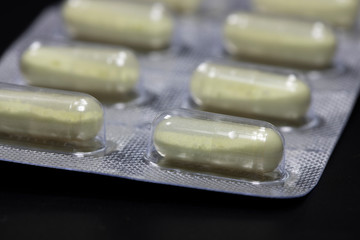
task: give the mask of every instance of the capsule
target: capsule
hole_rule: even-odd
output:
[[[269,16],[240,12],[230,15],[227,19],[225,25],[225,49],[232,55],[236,57],[273,64],[286,65],[309,68],[325,68],[331,66],[334,57],[337,41],[334,33],[332,29],[320,22],[310,22],[279,17]]]
[[[190,87],[192,99],[200,108],[204,110],[260,119],[265,120],[276,120],[279,122],[299,122],[304,119],[308,111],[311,101],[311,91],[306,83],[293,74],[279,74],[247,67],[222,65],[209,62],[200,65],[193,74]]]
[[[134,54],[130,51],[104,48],[86,47],[58,46],[42,46],[39,42],[35,42],[24,53],[21,60],[21,70],[30,85],[83,92],[88,93],[97,97],[124,96],[134,92],[139,78],[139,68],[137,60]]]
[[[158,162],[159,166],[181,168],[204,172],[233,176],[240,175],[245,172],[246,173],[262,174],[275,171],[279,166],[283,158],[283,151],[284,149],[282,136],[274,129],[269,124],[256,122],[256,124],[252,124],[248,122],[239,122],[221,121],[215,118],[204,119],[188,116],[177,116],[167,115],[162,117],[156,126],[153,135],[153,141],[156,151],[162,157]]]
[[[95,138],[100,131],[103,125],[103,110],[98,101],[89,95],[62,91],[57,91],[46,89],[17,87],[2,83],[0,86],[0,117],[1,121],[0,128],[0,132],[11,136],[28,137],[36,139],[54,140],[60,142],[84,142]]]
[[[176,12],[183,13],[193,13],[193,12],[197,11],[202,1],[203,0],[181,0],[183,1],[175,0],[145,0],[143,1],[152,2],[159,2],[164,4],[172,10]]]
[[[257,11],[265,13],[280,14],[289,16],[293,16],[311,19],[324,21],[334,26],[347,29],[355,25],[358,10],[359,8],[359,0],[300,0],[253,0],[254,7]]]
[[[111,0],[104,0],[100,1],[92,0],[67,0],[63,8],[63,16],[69,33],[72,37],[82,39],[94,41],[106,42],[134,47],[144,49],[153,50],[165,48],[169,46],[172,37],[173,27],[173,22],[172,18],[163,5],[159,4],[148,5],[139,3],[117,1]]]

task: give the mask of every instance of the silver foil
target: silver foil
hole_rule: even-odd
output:
[[[192,72],[198,65],[206,60],[214,60],[229,59],[222,46],[222,26],[227,13],[239,9],[245,9],[249,6],[246,1],[236,5],[235,0],[218,7],[219,1],[205,1],[199,14],[191,16],[176,16],[177,25],[172,47],[164,51],[138,54],[142,70],[142,86],[147,92],[147,100],[140,104],[118,105],[105,105],[106,119],[106,135],[108,143],[108,153],[104,156],[79,157],[63,154],[25,149],[14,146],[0,145],[0,158],[5,161],[113,176],[143,181],[236,194],[276,198],[292,198],[306,195],[316,186],[349,117],[358,93],[360,83],[359,79],[360,55],[360,43],[350,34],[339,34],[340,44],[335,64],[343,71],[334,70],[306,73],[313,88],[312,112],[321,120],[321,124],[311,129],[295,129],[284,133],[286,144],[286,159],[285,168],[288,174],[286,179],[276,182],[252,182],[173,170],[161,169],[148,163],[145,156],[149,143],[151,123],[155,117],[163,111],[182,107],[188,100],[188,86]],[[34,41],[71,41],[65,32],[60,12],[60,7],[56,6],[45,10],[27,32],[9,48],[2,58],[0,64],[1,81],[23,85],[26,84],[19,68],[19,60],[23,51]]]

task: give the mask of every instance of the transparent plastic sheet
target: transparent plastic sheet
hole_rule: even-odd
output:
[[[262,197],[283,198],[291,198],[303,196],[310,192],[316,185],[349,117],[357,96],[360,83],[358,78],[360,58],[356,53],[360,51],[360,44],[356,42],[356,38],[348,35],[339,35],[340,45],[336,61],[346,66],[346,72],[337,73],[317,72],[318,76],[309,80],[313,90],[312,110],[322,119],[322,124],[310,130],[283,132],[286,144],[285,153],[285,170],[289,176],[282,181],[274,183],[245,181],[175,170],[156,168],[144,159],[148,146],[152,121],[163,111],[180,108],[188,99],[188,87],[192,72],[205,60],[227,59],[228,55],[224,54],[221,34],[223,23],[227,13],[234,11],[235,7],[247,7],[248,3],[241,0],[239,5],[233,1],[219,12],[205,10],[211,5],[216,6],[220,1],[205,1],[198,15],[177,17],[177,27],[172,47],[164,51],[138,54],[142,71],[144,88],[154,96],[152,100],[140,105],[125,105],[121,110],[117,107],[105,105],[106,121],[107,154],[103,156],[77,157],[69,155],[15,148],[4,145],[0,146],[0,159],[20,163],[107,175],[143,181],[222,192]],[[18,63],[22,53],[32,42],[44,39],[67,39],[60,13],[60,7],[56,6],[46,10],[33,25],[4,55],[0,64],[1,81],[23,85],[26,84],[20,70]]]

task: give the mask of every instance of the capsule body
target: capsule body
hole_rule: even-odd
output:
[[[355,23],[357,14],[359,7],[359,0],[300,0],[253,0],[253,3],[256,10],[261,12],[266,13],[280,14],[290,16],[294,16],[316,20],[321,20],[338,27],[344,28],[348,28],[352,27]]]
[[[295,74],[278,74],[254,69],[246,67],[222,65],[211,63],[205,63],[200,65],[194,73],[191,82],[191,95],[194,102],[203,110],[218,112],[234,115],[270,120],[276,120],[293,122],[303,120],[309,108],[311,101],[311,91],[307,84],[302,81]]]
[[[184,13],[192,13],[196,11],[199,7],[202,0],[181,0],[183,1],[175,0],[144,0],[142,1],[153,2],[158,2],[163,3],[172,10],[177,12]]]
[[[193,169],[208,172],[235,175],[243,172],[254,173],[266,173],[274,171],[279,165],[283,157],[283,142],[282,138],[278,132],[267,125],[263,126],[253,125],[246,123],[238,123],[223,121],[216,119],[201,119],[189,117],[175,116],[166,116],[156,125],[153,135],[153,140],[156,150],[163,158],[157,163],[161,166],[175,166]]]
[[[0,132],[13,136],[29,137],[37,139],[48,139],[55,140],[60,142],[83,141],[91,140],[97,136],[103,125],[103,111],[102,107],[97,100],[88,95],[59,91],[51,91],[47,89],[27,88],[19,88],[10,86],[6,84],[0,84],[0,117],[1,121],[0,128]]]
[[[102,48],[86,47],[54,46],[43,46],[38,43],[34,43],[23,55],[21,61],[21,66],[22,72],[29,84],[36,86],[76,91],[88,93],[97,97],[125,95],[135,90],[139,77],[139,68],[137,60],[135,56],[132,52],[125,50],[119,50]]]
[[[322,23],[318,22],[309,22],[278,17],[260,15],[242,12],[230,15],[227,19],[225,26],[225,49],[232,55],[236,57],[275,64],[299,66],[299,67],[322,68],[330,66],[332,63],[337,43],[334,32],[328,27]]]
[[[125,2],[110,0],[97,1],[95,0],[68,0],[63,7],[63,14],[67,29],[70,35],[77,38],[95,41],[107,42],[139,48],[152,50],[153,49],[160,49],[169,46],[172,37],[173,27],[173,20],[169,14],[163,6],[158,4],[148,5],[130,2]]]

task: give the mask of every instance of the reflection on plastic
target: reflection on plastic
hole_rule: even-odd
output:
[[[194,73],[191,82],[191,95],[193,100],[200,108],[204,110],[254,118],[286,122],[294,124],[303,120],[307,114],[311,101],[311,90],[305,82],[299,79],[297,75],[293,74],[281,74],[243,66],[233,66],[207,62],[200,65]]]
[[[179,110],[175,112],[165,113],[158,118],[154,123],[153,130],[152,143],[156,152],[161,157],[154,161],[159,165],[164,167],[189,169],[196,172],[204,172],[222,175],[232,177],[241,177],[253,175],[258,176],[258,180],[264,179],[267,173],[272,173],[278,168],[283,158],[283,139],[279,132],[271,125],[264,122],[250,120],[238,118],[233,118],[223,115],[212,114],[193,111]]]
[[[103,111],[102,107],[98,101],[89,95],[75,93],[62,91],[57,91],[46,89],[23,87],[0,83],[0,114],[1,120],[0,129],[0,133],[12,136],[29,137],[35,139],[53,140],[66,143],[71,142],[86,142],[94,139],[99,135],[103,125]]]
[[[227,19],[225,26],[225,45],[226,49],[230,54],[241,58],[270,63],[271,64],[276,64],[309,68],[325,68],[331,66],[334,56],[337,43],[336,37],[332,29],[319,22],[310,22],[271,16],[241,12],[230,15]]]
[[[173,29],[173,21],[171,16],[166,10],[163,5],[159,4],[148,5],[139,3],[108,0],[97,1],[93,0],[68,0],[63,7],[63,14],[67,29],[70,35],[77,38],[95,41],[107,42],[139,48],[152,50],[161,49],[169,46],[172,37]]]
[[[115,49],[84,46],[44,46],[38,42],[34,42],[22,56],[21,65],[23,74],[31,85],[43,87],[54,88],[88,93],[100,98],[108,97],[117,98],[126,96],[134,92],[139,79],[139,68],[137,60],[135,56],[131,51]]]
[[[261,12],[268,13],[281,14],[289,16],[296,16],[316,20],[321,20],[333,25],[337,27],[346,28],[350,28],[355,24],[356,18],[358,12],[359,4],[359,0],[289,0],[253,0],[253,2],[255,9]]]
[[[192,13],[196,11],[199,7],[200,3],[204,0],[181,0],[183,1],[175,0],[143,0],[141,1],[152,2],[159,2],[163,3],[172,10],[182,13]]]

